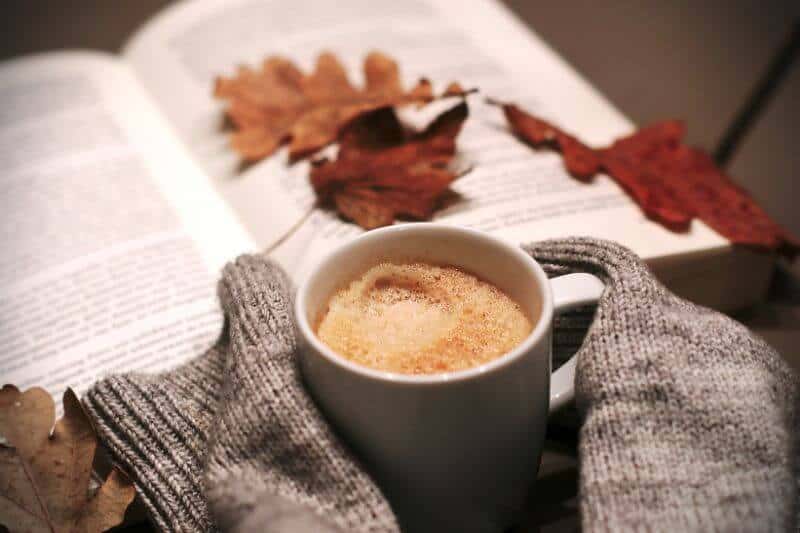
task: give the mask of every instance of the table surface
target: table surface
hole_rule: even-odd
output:
[[[715,2],[624,2],[621,10],[578,0],[542,4],[515,0],[504,0],[634,121],[641,124],[659,117],[682,116],[690,123],[690,140],[711,150],[784,35],[796,23],[797,4],[778,0],[737,2],[737,10]],[[135,28],[169,2],[165,0],[144,0],[122,3],[88,0],[69,2],[38,0],[4,2],[0,19],[0,59],[36,51],[80,47],[116,51]],[[800,234],[800,211],[795,208],[796,195],[792,195],[793,168],[800,168],[799,151],[790,149],[787,141],[774,150],[775,142],[796,137],[800,106],[796,98],[789,98],[800,86],[800,70],[794,64],[785,85],[733,160],[733,166],[755,174],[754,169],[768,168],[772,179],[743,181],[782,223]],[[565,425],[553,424],[550,428],[537,482],[531,493],[527,516],[513,532],[551,532],[580,530],[576,496],[578,475],[577,434]],[[773,345],[796,369],[800,369],[800,356],[795,349],[800,343],[800,265],[784,263],[778,268],[765,302],[734,315]],[[647,65],[658,62],[663,81],[653,85]],[[621,59],[628,68],[612,72],[607,68],[609,56]],[[588,47],[583,35],[592,30],[599,38]],[[670,34],[669,45],[675,54],[665,53],[663,34]],[[144,525],[126,529],[150,530]],[[693,88],[703,86],[702,96]],[[636,48],[628,43],[636,38]],[[573,16],[578,9],[584,16]],[[648,25],[638,23],[646,17]]]

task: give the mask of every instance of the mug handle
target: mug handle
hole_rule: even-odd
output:
[[[589,304],[598,302],[605,288],[603,282],[594,275],[583,273],[574,273],[550,279],[554,305],[554,313],[558,313]],[[576,363],[577,355],[573,355],[551,375],[549,412],[552,413],[573,400]]]

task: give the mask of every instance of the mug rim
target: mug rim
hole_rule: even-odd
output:
[[[298,328],[305,341],[321,356],[331,363],[344,370],[368,379],[400,385],[437,385],[457,383],[471,380],[491,374],[511,364],[533,350],[544,337],[552,320],[553,308],[553,298],[549,280],[540,265],[520,247],[482,231],[460,226],[427,222],[413,222],[393,225],[368,231],[338,246],[327,254],[305,275],[298,288],[294,304],[294,311]],[[305,311],[308,290],[313,281],[325,268],[329,268],[349,253],[352,248],[368,241],[379,241],[390,233],[430,233],[441,232],[454,234],[498,245],[519,259],[539,285],[542,302],[541,311],[534,327],[521,343],[503,355],[480,365],[461,370],[428,374],[407,374],[378,370],[355,363],[337,353],[320,340],[312,329]]]

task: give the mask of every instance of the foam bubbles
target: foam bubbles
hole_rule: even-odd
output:
[[[454,267],[416,263],[400,264],[382,263],[373,267],[348,286],[333,295],[316,328],[318,337],[333,350],[358,364],[381,370],[410,374],[428,374],[466,369],[487,362],[504,354],[519,344],[532,331],[532,323],[517,303],[491,284]]]

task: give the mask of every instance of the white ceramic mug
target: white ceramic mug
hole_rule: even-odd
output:
[[[588,274],[572,274],[549,280],[540,266],[520,248],[479,231],[432,223],[413,223],[370,231],[338,248],[319,263],[299,287],[294,307],[302,344],[301,371],[313,397],[334,426],[361,457],[388,498],[405,531],[501,531],[524,505],[526,494],[537,475],[548,414],[573,399],[575,357],[551,375],[552,325],[554,313],[599,300],[604,287],[600,280]],[[334,352],[316,337],[312,326],[333,293],[379,262],[411,260],[457,266],[493,284],[519,303],[534,321],[534,329],[520,345],[503,356],[479,366],[455,372],[426,375],[406,375],[380,371],[357,365]]]

